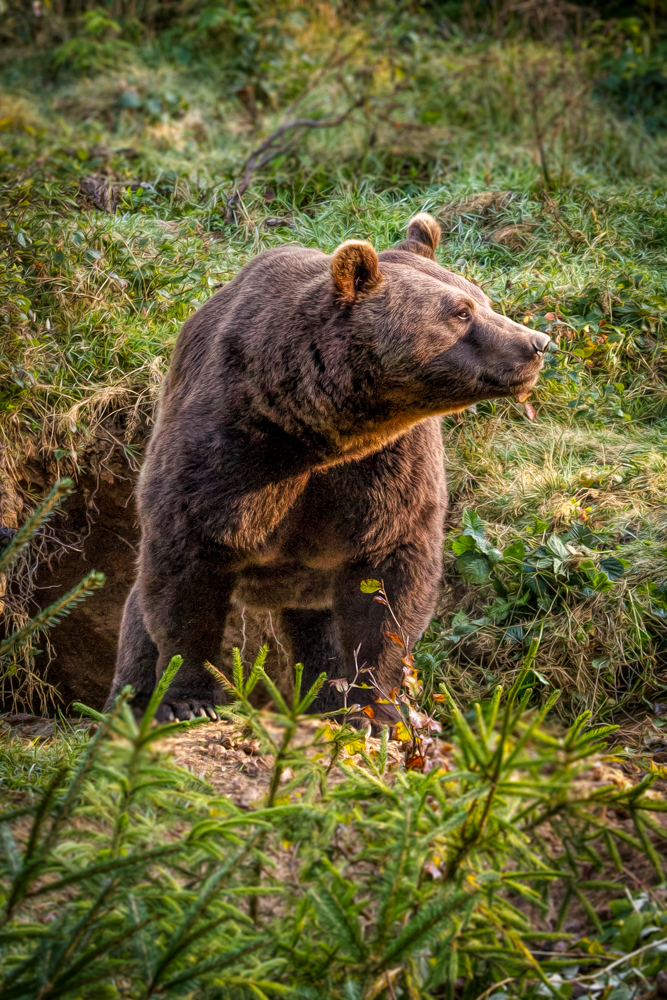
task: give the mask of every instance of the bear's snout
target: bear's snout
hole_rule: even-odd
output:
[[[548,335],[539,331],[529,329],[510,320],[511,325],[508,329],[504,321],[497,332],[501,335],[494,339],[501,356],[505,356],[510,365],[521,368],[525,366],[531,371],[537,372],[541,368],[550,339]]]
[[[501,343],[504,341],[519,363],[533,363],[537,360],[542,361],[551,338],[546,334],[526,327],[505,318],[498,324],[501,337]]]
[[[469,386],[465,379],[466,373],[476,372],[477,387],[469,393],[474,401],[514,394],[531,388],[535,383],[543,364],[550,338],[547,334],[528,328],[500,315],[491,312],[485,316],[481,316],[443,359],[450,374],[458,372],[458,385]]]
[[[526,366],[532,370],[539,370],[551,338],[546,334],[523,326],[497,314],[493,313],[473,326],[465,339],[469,340],[475,351],[482,356],[487,363],[493,359],[492,363],[511,368]]]

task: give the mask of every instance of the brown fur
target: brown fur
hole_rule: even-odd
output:
[[[359,591],[364,577],[383,578],[397,615],[414,641],[424,630],[433,614],[441,571],[442,527],[446,498],[439,416],[480,400],[521,392],[534,384],[548,339],[493,312],[488,298],[473,284],[439,266],[434,259],[440,228],[428,215],[412,220],[404,243],[379,255],[367,242],[347,241],[330,258],[317,250],[285,246],[261,253],[184,324],[161,393],[157,417],[140,479],[138,502],[142,531],[138,577],[126,607],[111,698],[128,682],[136,688],[136,704],[141,710],[169,659],[178,652],[185,660],[161,711],[183,717],[220,701],[221,694],[201,664],[219,661],[221,639],[231,600],[278,611],[281,632],[295,662],[304,662],[306,685],[324,669],[331,677],[352,676],[355,647],[387,688],[401,683],[401,651],[386,635],[385,610]],[[337,706],[340,696],[327,684],[314,707],[319,710]]]

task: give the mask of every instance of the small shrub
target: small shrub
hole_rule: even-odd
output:
[[[52,686],[34,670],[34,640],[68,614],[75,606],[104,584],[104,575],[92,570],[73,588],[8,635],[4,640],[0,640],[0,703],[5,707],[21,705],[31,709],[34,702],[40,702],[44,711],[49,702],[53,702],[56,692]],[[57,482],[44,500],[33,512],[0,553],[0,578],[4,582],[21,553],[30,544],[73,485],[70,479],[62,479]]]
[[[267,997],[332,998],[476,996],[502,981],[507,996],[569,996],[567,981],[577,974],[597,992],[622,978],[630,985],[661,967],[664,913],[638,902],[629,916],[623,882],[616,878],[633,855],[646,857],[661,880],[662,798],[649,790],[661,771],[655,768],[631,787],[587,784],[584,774],[603,749],[610,727],[588,729],[586,714],[561,736],[543,726],[554,697],[537,713],[527,711],[534,645],[503,705],[500,690],[467,721],[443,686],[443,710],[452,727],[454,746],[439,742],[429,770],[391,765],[386,730],[373,747],[360,745],[360,734],[325,720],[303,740],[303,714],[324,678],[304,695],[297,667],[294,700],[286,704],[263,670],[261,654],[246,679],[237,652],[227,715],[254,735],[273,764],[268,794],[254,809],[241,810],[160,753],[159,740],[206,720],[152,727],[153,714],[181,662],[173,659],[141,723],[135,721],[124,692],[109,717],[82,708],[97,721],[97,732],[73,760],[65,738],[62,761],[28,801],[8,791],[0,818],[2,910],[0,937],[1,991],[6,1000],[93,997]],[[588,916],[594,937],[581,938],[563,928],[573,902]],[[264,682],[277,705],[274,715],[254,709],[248,698],[257,682]],[[591,899],[601,892],[616,897],[615,921],[603,927]],[[632,962],[627,957],[641,934],[642,949]]]
[[[616,546],[607,532],[594,530],[586,521],[573,520],[566,531],[554,532],[550,523],[536,518],[528,531],[513,530],[508,544],[501,547],[488,540],[486,526],[477,512],[464,508],[461,519],[461,530],[450,535],[451,556],[447,571],[466,585],[465,606],[451,611],[444,621],[435,621],[416,650],[417,667],[433,678],[452,676],[465,664],[475,663],[482,675],[487,674],[486,685],[500,674],[513,677],[524,650],[535,636],[541,638],[540,655],[532,671],[538,687],[547,692],[575,669],[580,679],[583,662],[595,679],[592,708],[607,715],[652,689],[644,673],[635,685],[625,682],[620,692],[615,665],[620,661],[619,645],[625,660],[638,660],[661,653],[665,640],[663,618],[664,588],[661,581],[646,580],[645,572],[635,570],[636,545]],[[612,477],[615,467],[581,470],[579,478]],[[569,693],[576,700],[589,695],[585,682]]]

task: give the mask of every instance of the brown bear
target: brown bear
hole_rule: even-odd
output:
[[[291,245],[268,250],[251,261],[184,324],[162,389],[155,423],[140,478],[137,499],[142,533],[137,580],[126,602],[109,705],[125,683],[135,688],[134,707],[141,712],[170,657],[180,653],[184,661],[158,713],[162,719],[214,714],[223,697],[203,662],[219,663],[222,637],[232,598],[249,606],[275,609],[292,661],[305,664],[304,686],[325,670],[329,678],[354,677],[354,649],[361,644],[360,657],[388,689],[402,680],[401,649],[387,636],[386,609],[359,590],[363,578],[382,578],[397,617],[413,640],[420,636],[433,615],[441,572],[446,487],[439,416],[484,400],[522,392],[534,385],[550,338],[494,312],[489,299],[476,285],[435,263],[440,226],[427,214],[412,219],[404,243],[378,254],[369,243],[350,239],[331,255]],[[327,683],[311,708],[317,712],[341,706],[341,694]]]

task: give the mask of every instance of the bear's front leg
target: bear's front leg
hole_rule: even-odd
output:
[[[169,565],[156,566],[156,547],[146,546],[142,555],[139,582],[146,626],[157,649],[156,680],[160,677],[174,655],[182,655],[183,663],[158,710],[157,720],[187,719],[208,714],[211,719],[217,718],[214,706],[224,701],[222,689],[203,664],[207,661],[219,667],[223,634],[236,577],[226,569],[214,545],[208,553],[200,548],[177,556],[173,551]]]
[[[371,667],[377,683],[385,693],[403,684],[403,659],[409,650],[402,649],[387,633],[397,633],[396,625],[385,605],[374,600],[372,596],[360,590],[361,581],[369,578],[382,580],[393,612],[409,639],[410,648],[428,626],[435,611],[442,566],[440,539],[438,535],[420,544],[399,549],[379,560],[360,561],[348,567],[338,575],[335,587],[333,616],[343,659],[343,675],[349,682],[354,678],[357,665]],[[378,695],[376,690],[363,689],[350,692],[347,702],[365,705],[374,702]],[[376,705],[376,724],[398,721],[394,711],[389,705]],[[367,684],[367,679],[362,675],[360,681]],[[356,664],[354,651],[359,648]]]

